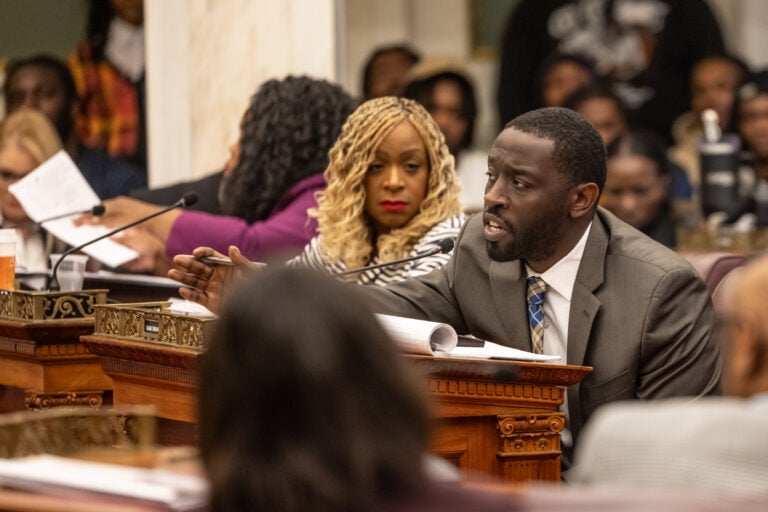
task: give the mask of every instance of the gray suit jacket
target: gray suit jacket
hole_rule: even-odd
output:
[[[714,397],[691,401],[679,398],[645,403],[631,402],[611,404],[597,412],[584,432],[576,454],[576,464],[569,476],[569,481],[603,486],[651,489],[670,489],[702,493],[721,494],[758,495],[768,498],[768,442],[764,439],[768,428],[768,393],[749,399]]]
[[[706,286],[692,267],[680,256],[599,208],[593,223],[573,289],[567,344],[567,364],[591,366],[595,369],[582,382],[568,389],[570,428],[575,441],[582,426],[598,406],[611,401],[719,393],[721,366],[718,347],[710,337],[714,314]],[[481,215],[476,215],[467,222],[460,235],[452,257],[446,265],[421,278],[412,279],[380,289],[365,288],[375,311],[448,323],[458,331],[523,350],[532,350],[527,315],[525,268],[521,261],[493,262],[487,255]]]

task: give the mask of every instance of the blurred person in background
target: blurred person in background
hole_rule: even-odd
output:
[[[403,95],[421,103],[432,116],[445,137],[449,150],[456,160],[456,171],[462,186],[460,198],[462,205],[469,211],[478,211],[482,209],[482,197],[486,179],[487,161],[487,151],[472,150],[472,146],[478,111],[475,89],[466,70],[459,64],[445,59],[425,58],[422,62],[414,66],[409,73],[410,81],[406,86]]]
[[[57,58],[45,55],[39,55],[11,62],[7,72],[4,94],[8,113],[12,113],[18,109],[24,107],[36,109],[45,114],[54,125],[67,152],[95,192],[102,199],[111,198],[146,186],[146,177],[134,166],[125,160],[111,156],[105,149],[81,143],[78,139],[75,120],[80,107],[74,82],[66,64]]]
[[[146,137],[145,58],[143,0],[89,0],[89,11],[85,39],[69,57],[68,61],[82,106],[77,113],[77,130],[80,141],[85,145],[104,149],[112,156],[128,159],[146,175],[147,158]]]
[[[659,242],[671,248],[676,247],[676,226],[672,214],[670,190],[671,180],[670,169],[662,141],[651,132],[627,132],[614,141],[608,148],[607,172],[601,205],[613,213],[622,220]]]
[[[718,115],[719,126],[724,134],[732,127],[732,111],[737,91],[751,75],[749,67],[738,57],[725,54],[707,56],[697,62],[693,68],[690,81],[691,95],[691,110],[677,118],[671,128],[675,143],[668,151],[669,158],[686,170],[697,195],[701,184],[699,153],[699,146],[704,134],[701,118],[702,112],[707,109],[713,109]]]
[[[10,191],[9,186],[27,175],[62,149],[62,144],[52,124],[42,113],[31,109],[17,109],[0,124],[0,207],[3,228],[16,228],[16,268],[30,272],[44,272],[48,267],[49,254],[62,250],[62,244],[29,218],[21,205]]]
[[[398,44],[380,47],[374,50],[364,64],[362,80],[363,97],[365,100],[385,96],[400,96],[407,81],[407,75],[410,68],[420,61],[420,55],[413,49],[406,45]]]

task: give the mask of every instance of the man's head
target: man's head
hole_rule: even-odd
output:
[[[724,368],[723,387],[726,394],[733,396],[747,397],[759,393],[768,392],[768,321],[763,311],[764,305],[768,300],[768,256],[764,255],[752,261],[727,281],[720,321],[722,322],[721,341],[724,345]]]
[[[601,204],[622,220],[636,228],[645,231],[651,228],[665,212],[670,200],[671,175],[663,144],[653,133],[637,131],[625,134],[608,147],[607,176]]]
[[[578,241],[592,217],[606,177],[606,160],[603,142],[598,132],[576,112],[562,108],[544,108],[527,113],[512,120],[497,138],[490,150],[488,180],[486,187],[484,220],[488,254],[493,260],[502,261],[525,259],[535,271],[544,271],[569,252]]]
[[[694,112],[700,114],[706,109],[714,109],[718,115],[721,128],[726,129],[729,124],[736,92],[739,87],[750,74],[749,68],[741,59],[727,55],[715,55],[706,57],[698,61],[692,69],[691,78],[691,105]]]
[[[572,94],[565,100],[564,107],[574,110],[580,114],[597,129],[607,147],[627,131],[628,125],[626,109],[622,100],[607,87],[596,85],[582,88]]]
[[[364,66],[362,82],[364,99],[370,99],[383,96],[400,95],[404,86],[409,69],[420,60],[419,54],[406,45],[393,45],[376,49],[369,57]]]
[[[78,102],[76,88],[70,72],[65,63],[53,57],[42,55],[12,62],[8,68],[4,90],[4,96],[8,113],[12,113],[22,107],[32,108],[45,114],[55,126],[61,139],[66,143],[74,131],[74,117]]]
[[[756,74],[745,84],[739,89],[736,107],[734,111],[735,123],[746,147],[751,151],[755,160],[762,162],[768,161],[768,69]]]

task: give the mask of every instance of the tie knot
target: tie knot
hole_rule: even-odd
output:
[[[544,302],[547,289],[546,283],[538,276],[532,276],[527,279],[528,290],[527,297],[530,304],[539,306]]]

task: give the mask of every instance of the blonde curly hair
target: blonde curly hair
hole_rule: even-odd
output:
[[[359,268],[369,263],[376,253],[382,263],[406,257],[418,241],[436,224],[461,213],[459,198],[460,187],[454,164],[454,159],[445,143],[444,136],[428,112],[417,102],[405,98],[383,97],[367,101],[359,106],[346,121],[339,137],[329,153],[329,164],[324,174],[327,182],[327,188],[318,194],[318,207],[309,211],[310,215],[318,219],[321,253],[331,261],[340,261],[349,269]],[[364,179],[378,147],[393,128],[404,120],[410,122],[424,142],[429,160],[429,172],[426,195],[417,213],[407,224],[373,240],[374,234],[370,218],[364,209],[365,199]]]

